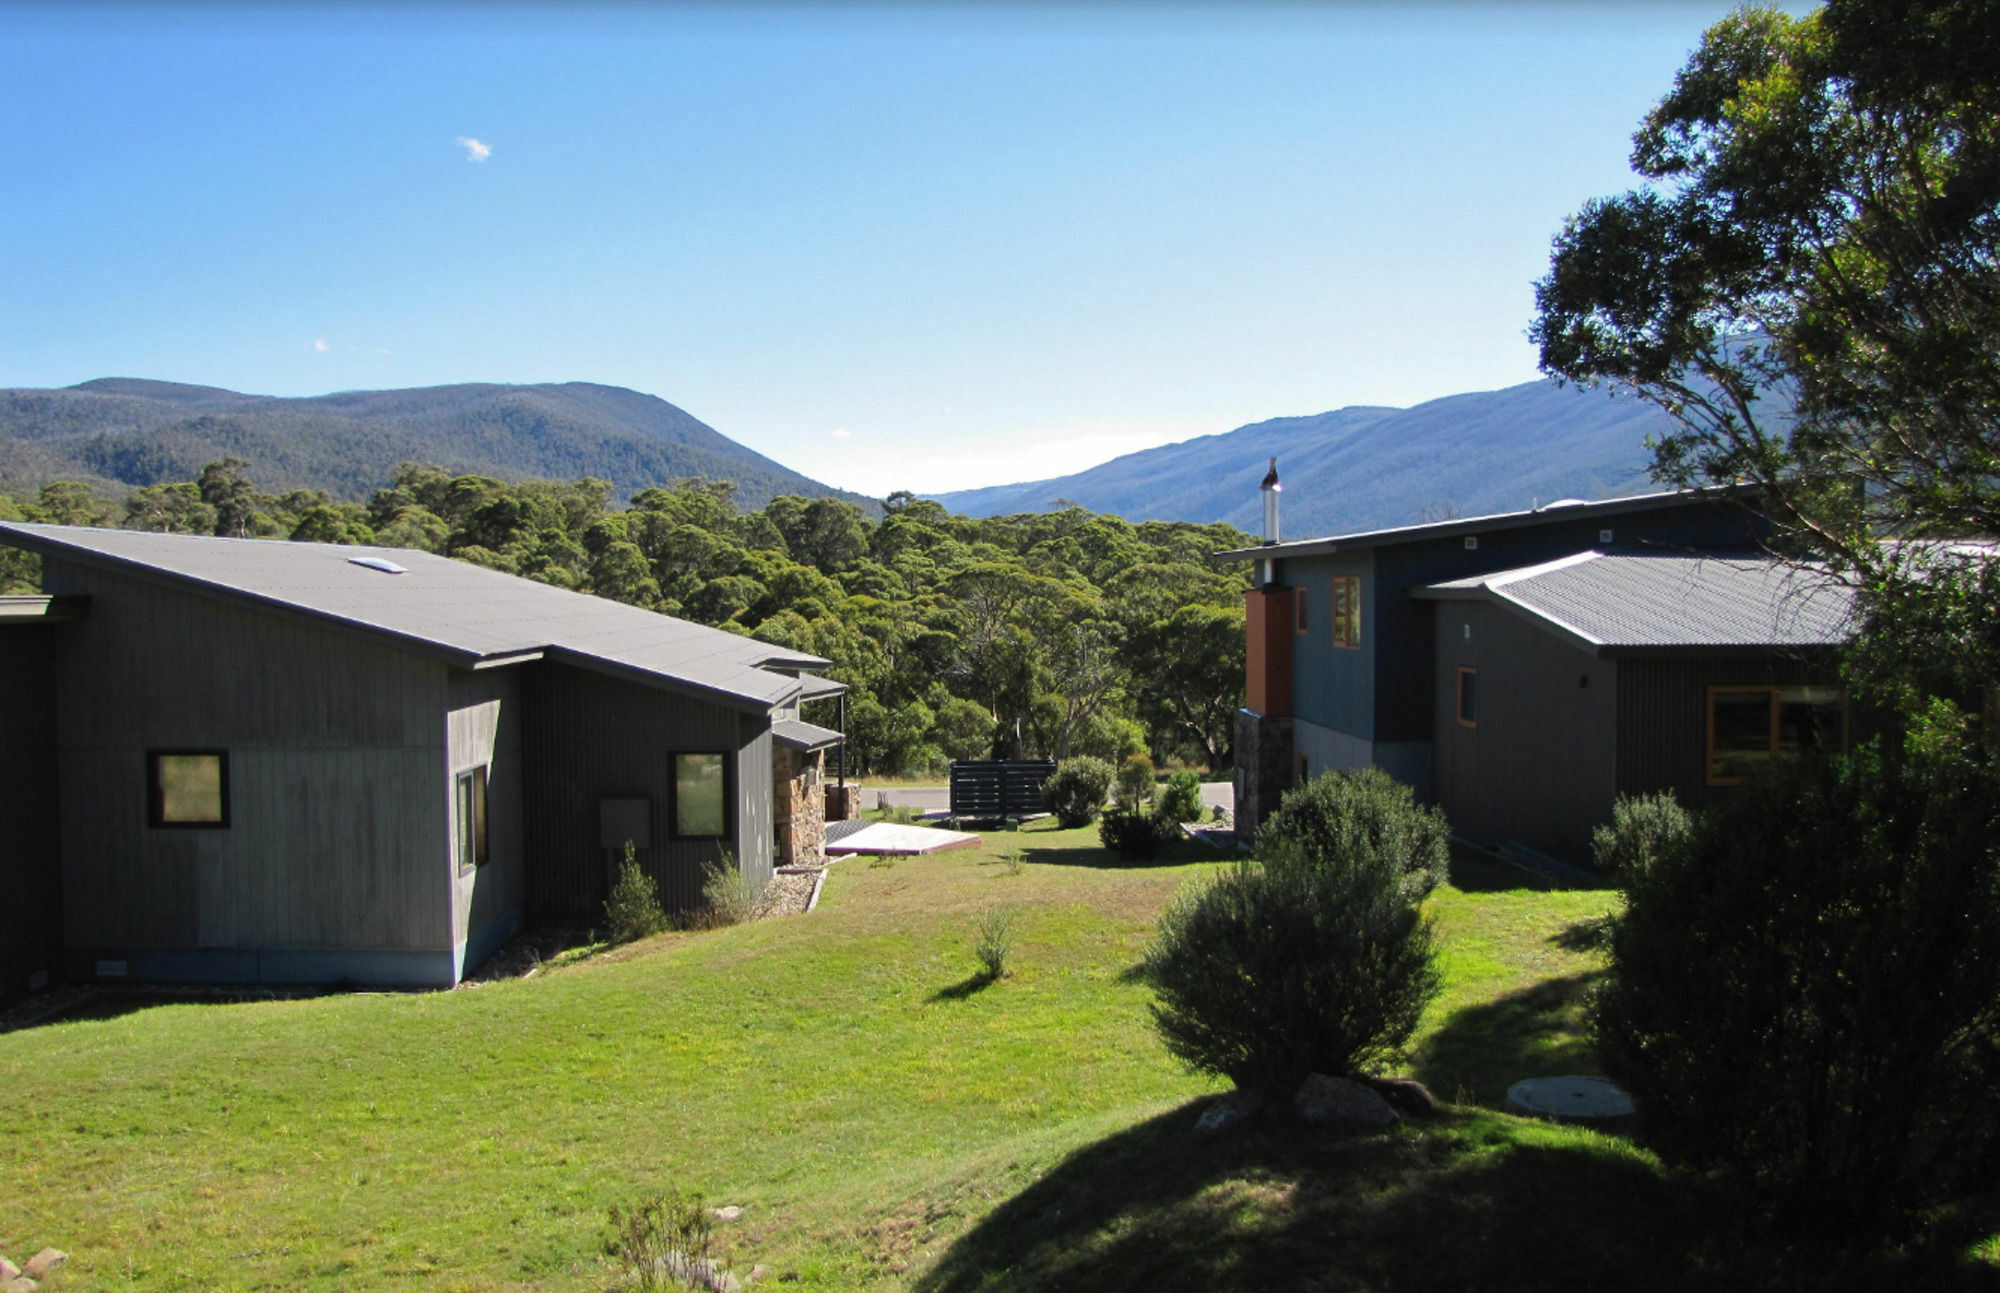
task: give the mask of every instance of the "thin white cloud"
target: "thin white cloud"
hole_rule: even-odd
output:
[[[839,427],[832,430],[830,434],[834,439],[841,440],[846,440],[850,438],[852,434],[847,427]]]
[[[317,338],[310,342],[311,349],[317,353],[328,353],[331,349],[330,343],[325,338]]]
[[[483,162],[490,157],[492,150],[490,146],[477,138],[461,136],[456,139],[457,144],[466,149],[466,159],[470,162]]]

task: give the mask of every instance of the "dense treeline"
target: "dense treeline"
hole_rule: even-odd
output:
[[[1093,755],[1114,759],[1136,752],[1218,769],[1229,764],[1233,714],[1242,697],[1242,568],[1216,569],[1208,554],[1252,541],[1230,525],[1126,521],[1073,506],[1055,512],[972,520],[904,492],[892,495],[879,522],[845,500],[780,496],[758,511],[738,512],[732,483],[696,478],[641,492],[619,511],[604,480],[509,482],[407,463],[365,504],[337,502],[320,490],[260,494],[237,458],[209,464],[197,480],[137,488],[113,505],[73,481],[46,485],[34,499],[0,500],[0,515],[16,519],[185,533],[416,548],[690,619],[832,659],[828,675],[848,684],[849,767],[880,774],[930,770],[953,758]],[[33,587],[32,560],[9,550],[0,569],[11,588]]]

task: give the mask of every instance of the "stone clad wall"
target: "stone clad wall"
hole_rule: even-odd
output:
[[[824,789],[824,752],[801,752],[775,743],[773,749],[773,779],[776,801],[774,836],[776,866],[819,866],[825,863],[826,818]]]
[[[1293,761],[1293,720],[1287,717],[1266,717],[1244,709],[1237,712],[1235,751],[1235,827],[1238,840],[1251,845],[1263,818],[1276,809],[1281,796],[1295,784],[1296,770]]]

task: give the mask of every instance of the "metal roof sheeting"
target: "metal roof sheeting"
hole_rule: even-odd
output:
[[[764,709],[798,695],[801,679],[772,669],[814,668],[830,663],[818,657],[593,596],[568,591],[416,550],[186,536],[94,528],[0,523],[0,538],[37,551],[202,588],[212,593],[290,609],[384,635],[472,667],[547,652],[581,666],[692,690],[747,708]],[[357,558],[393,562],[407,573],[391,574],[355,564]]]
[[[1543,564],[1431,585],[1411,595],[1432,600],[1480,599],[1499,602],[1568,634],[1586,646],[1602,649],[1731,647],[1816,647],[1842,644],[1852,635],[1851,591],[1825,574],[1768,558],[1609,554],[1591,551]]]
[[[808,751],[827,748],[841,744],[844,738],[842,732],[795,720],[779,720],[772,723],[772,737],[778,742],[792,748]]]

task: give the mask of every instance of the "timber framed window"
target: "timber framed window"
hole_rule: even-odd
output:
[[[1458,725],[1470,729],[1477,729],[1477,690],[1478,668],[1461,666],[1456,669],[1456,720]]]
[[[458,774],[455,781],[456,827],[456,859],[459,870],[465,872],[486,864],[489,860],[487,796],[488,780],[487,768],[482,765]]]
[[[220,750],[159,750],[146,752],[148,787],[148,820],[150,826],[165,828],[227,828],[230,824],[228,754]]]
[[[716,839],[728,836],[729,812],[728,758],[724,753],[694,752],[673,755],[673,836],[685,839]]]
[[[1330,587],[1330,606],[1331,640],[1334,647],[1346,649],[1358,649],[1362,646],[1361,589],[1361,579],[1356,576],[1342,576],[1333,578]]]
[[[1774,760],[1806,754],[1844,752],[1848,742],[1848,713],[1846,689],[1838,686],[1753,686],[1709,686],[1706,695],[1706,785],[1735,786]]]

